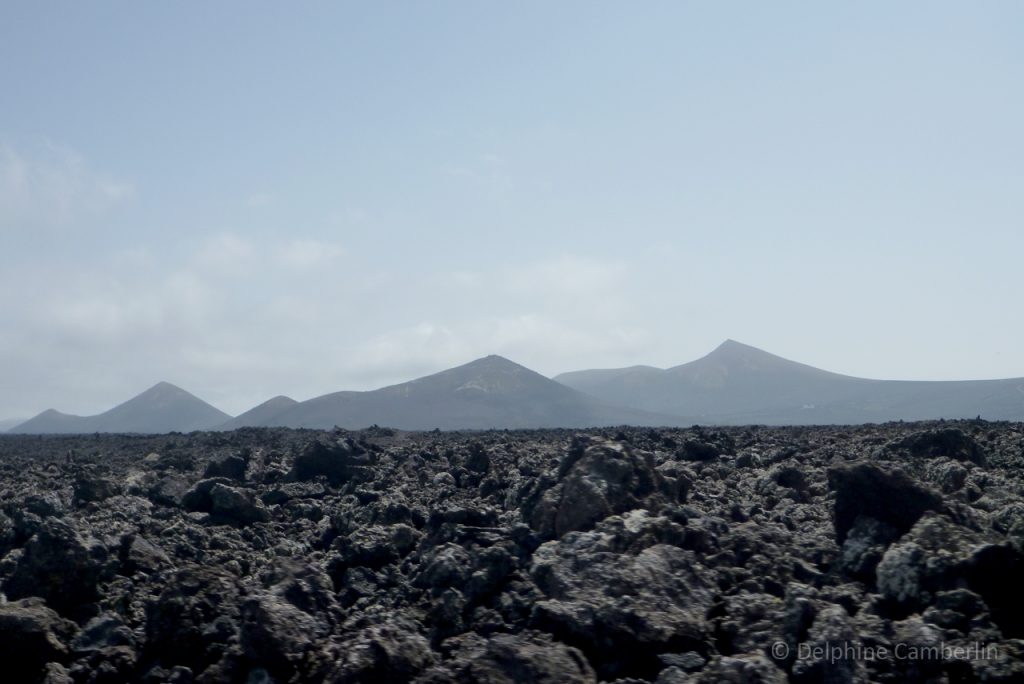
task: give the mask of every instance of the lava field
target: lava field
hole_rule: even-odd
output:
[[[1024,675],[1024,424],[957,421],[845,427],[634,429],[403,433],[377,427],[355,432],[263,429],[143,436],[0,436],[0,682],[57,684],[228,682],[242,684],[305,682],[523,683],[1020,682]]]

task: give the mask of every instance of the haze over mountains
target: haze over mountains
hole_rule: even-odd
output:
[[[0,419],[0,432],[6,431],[26,421],[22,418],[23,419]]]
[[[798,363],[729,339],[699,360],[666,369],[641,366],[617,369],[576,371],[555,376],[556,381],[616,405],[691,417],[701,422],[724,424],[850,424],[904,420],[983,417],[990,420],[1024,420],[1024,378],[972,381],[898,381],[865,379],[837,374]]]
[[[70,415],[51,409],[9,430],[20,433],[164,432],[238,428],[252,426],[311,428],[363,428],[374,424],[408,430],[569,427],[574,428],[617,425],[672,426],[696,424],[850,424],[896,420],[981,417],[992,420],[1024,420],[1024,378],[974,381],[893,381],[864,379],[833,373],[785,359],[729,339],[703,358],[664,370],[648,366],[569,372],[550,379],[504,358],[493,355],[419,379],[370,391],[341,391],[299,402],[284,396],[275,397],[234,418],[180,388],[163,382],[101,415],[85,417]]]
[[[9,431],[20,433],[80,433],[113,432],[161,433],[175,431],[183,432],[209,429],[230,420],[230,416],[182,389],[166,382],[160,382],[137,396],[99,415],[84,417],[62,413],[54,409],[49,409]]]
[[[364,427],[375,424],[410,430],[514,428],[603,426],[623,424],[644,425],[679,425],[680,419],[641,410],[612,406],[558,383],[503,357],[492,355],[455,368],[404,383],[366,392],[337,392],[299,403],[258,424],[265,426],[328,428],[338,425],[345,427]]]

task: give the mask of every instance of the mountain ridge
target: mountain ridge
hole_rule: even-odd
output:
[[[54,409],[47,409],[36,416],[11,428],[8,433],[58,434],[113,433],[146,433],[187,432],[212,428],[228,420],[230,416],[190,393],[168,382],[161,381],[137,395],[100,414],[89,416],[80,416],[63,413]]]
[[[694,424],[850,424],[907,420],[983,417],[992,420],[1024,420],[1024,378],[938,381],[876,380],[840,374],[793,361],[729,338],[702,358],[667,368],[639,365],[621,368],[573,371],[549,378],[494,353],[423,377],[367,391],[338,391],[299,401],[279,394],[234,418],[165,380],[105,412],[92,416],[77,416],[50,409],[11,427],[9,433],[180,432],[214,429],[227,430],[250,426],[309,428],[361,428],[376,424],[407,430],[573,427],[578,428],[618,425],[675,426]]]
[[[986,417],[995,420],[1024,420],[1024,379],[931,381],[877,380],[840,374],[797,362],[730,339],[699,359],[663,369],[642,367],[574,371],[555,376],[556,381],[617,405],[670,414],[692,416],[702,422],[727,424],[750,423],[783,424],[851,424],[897,420]]]
[[[299,403],[263,422],[262,426],[321,428],[339,427],[359,428],[377,424],[407,430],[570,427],[592,427],[632,423],[642,425],[677,425],[686,422],[674,417],[609,405],[558,383],[501,356],[489,355],[459,366],[401,383],[363,392],[341,391],[322,395]]]

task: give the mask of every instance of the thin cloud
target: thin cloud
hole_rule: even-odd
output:
[[[278,253],[279,262],[288,267],[299,269],[307,269],[326,264],[342,256],[346,251],[338,244],[314,239],[302,239],[291,241],[283,246]]]
[[[7,143],[0,143],[0,229],[12,230],[20,226],[34,227],[66,225],[81,213],[93,213],[104,210],[134,195],[134,185],[93,168],[84,158],[69,147],[47,141],[27,149],[19,149]]]

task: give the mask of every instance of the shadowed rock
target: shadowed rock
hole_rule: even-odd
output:
[[[4,680],[12,682],[32,682],[40,678],[44,665],[50,662],[66,662],[69,656],[68,643],[77,631],[77,626],[72,622],[63,618],[50,608],[39,598],[27,598],[22,600],[0,604],[0,661]]]
[[[24,554],[19,561],[12,577],[4,586],[5,593],[12,599],[38,595],[46,600],[48,605],[65,614],[99,598],[99,581],[113,573],[109,565],[110,555],[106,546],[93,538],[81,535],[70,525],[59,518],[47,518],[37,533],[25,545]]]
[[[560,537],[568,532],[589,530],[608,516],[638,508],[657,508],[667,502],[666,492],[678,497],[680,488],[675,481],[669,482],[656,468],[651,454],[637,451],[620,442],[583,440],[575,441],[560,464],[558,481],[549,485],[541,479],[534,494],[523,506],[524,515],[534,528],[545,537]]]
[[[362,482],[372,479],[373,475],[369,467],[372,463],[372,456],[351,439],[346,438],[330,443],[315,441],[296,457],[288,479],[299,481],[308,481],[320,476],[324,477],[332,484],[337,486],[350,481]]]
[[[550,635],[536,632],[524,632],[518,635],[499,634],[487,639],[465,639],[452,664],[428,673],[419,681],[423,684],[440,684],[456,681],[471,684],[518,684],[522,682],[533,682],[537,684],[594,684],[596,677],[588,662],[578,650],[550,640]]]
[[[900,534],[907,532],[926,511],[938,511],[943,509],[941,494],[916,483],[901,471],[887,471],[869,463],[862,462],[833,468],[828,471],[828,486],[836,492],[834,523],[837,541],[842,543],[860,515],[873,518],[893,528]]]
[[[928,457],[948,457],[956,460],[972,462],[978,465],[984,465],[986,461],[985,452],[977,442],[958,428],[945,428],[947,429],[923,431],[910,436],[898,442],[896,446],[907,449],[912,455]]]

